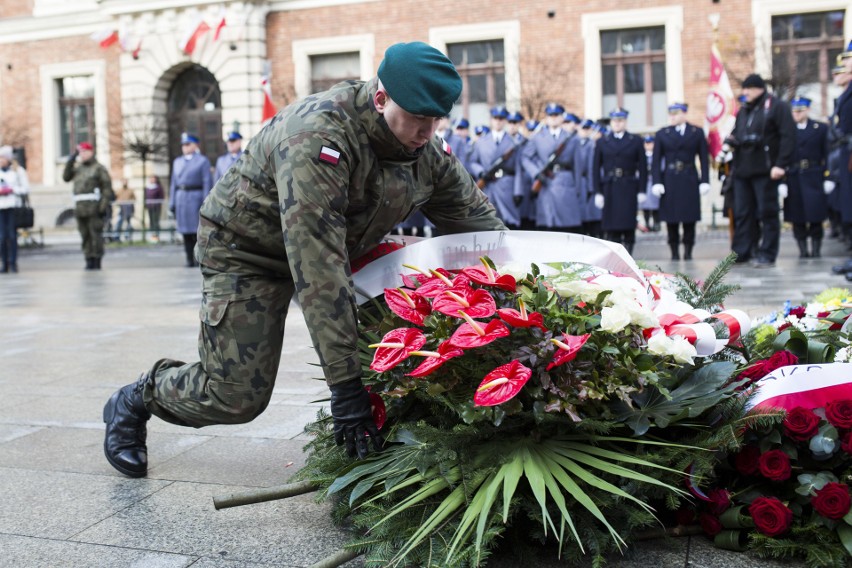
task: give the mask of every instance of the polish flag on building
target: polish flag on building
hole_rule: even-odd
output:
[[[707,100],[705,119],[705,128],[710,156],[715,158],[721,151],[724,139],[730,134],[733,129],[735,121],[735,102],[732,89],[718,49],[715,43],[711,47],[710,89]]]
[[[272,100],[271,91],[268,77],[264,76],[262,79],[262,87],[264,98],[261,123],[265,123],[269,120],[274,117],[277,112],[277,110]]]
[[[198,18],[193,23],[179,44],[180,49],[187,55],[192,55],[198,43],[205,34],[210,31],[210,27],[203,18]]]
[[[214,36],[213,38],[216,42],[220,37],[222,30],[226,25],[226,14],[225,10],[222,10],[216,23],[214,27]]]
[[[119,42],[123,52],[131,52],[133,58],[138,59],[142,43],[142,37],[124,30],[119,30]]]
[[[91,39],[98,42],[101,48],[105,49],[119,41],[119,35],[117,30],[109,28],[111,29],[102,29],[90,35]]]

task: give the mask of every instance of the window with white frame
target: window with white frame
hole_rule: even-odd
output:
[[[323,91],[342,81],[360,79],[361,73],[360,52],[355,52],[320,54],[310,56],[311,76],[311,93]]]
[[[82,142],[89,142],[95,145],[95,88],[93,76],[85,75],[56,79],[56,87],[58,110],[58,128],[59,152],[60,156],[66,156],[73,152],[77,145]]]
[[[447,53],[462,78],[463,86],[460,98],[458,112],[475,123],[488,124],[489,109],[496,105],[506,105],[506,92],[504,42],[500,39],[447,44]]]

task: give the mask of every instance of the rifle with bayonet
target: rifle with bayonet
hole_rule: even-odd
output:
[[[476,182],[477,187],[482,190],[489,183],[495,180],[497,172],[503,169],[505,164],[509,161],[519,145],[513,143],[513,146],[496,159],[494,161],[491,165]]]
[[[570,139],[571,138],[567,138],[561,142],[550,156],[542,169],[535,177],[531,190],[534,195],[537,195],[540,191],[546,179],[552,177],[552,171],[559,157]]]

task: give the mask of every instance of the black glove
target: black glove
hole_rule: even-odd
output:
[[[513,201],[515,206],[518,207],[522,204],[523,198],[523,197],[519,195],[515,195],[514,197],[513,195]]]
[[[338,446],[345,443],[347,454],[351,457],[365,458],[369,452],[366,434],[369,433],[376,451],[381,451],[384,441],[375,424],[373,418],[369,393],[365,389],[360,378],[350,381],[330,386],[331,394],[330,406],[334,424],[335,441]]]
[[[76,150],[70,154],[68,160],[66,160],[70,163],[74,163],[79,155],[79,152],[80,151]]]

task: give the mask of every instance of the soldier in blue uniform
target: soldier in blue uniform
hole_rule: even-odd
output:
[[[183,237],[187,267],[198,266],[194,253],[199,223],[199,212],[203,201],[213,187],[209,160],[199,151],[198,138],[187,133],[181,133],[181,145],[182,155],[174,160],[170,185],[169,208],[176,220],[176,229]]]
[[[638,205],[646,199],[647,169],[642,138],[626,131],[626,124],[629,113],[626,109],[618,107],[609,113],[611,133],[601,138],[596,144],[592,169],[592,183],[595,193],[595,204],[603,210],[601,227],[607,240],[622,244],[631,255],[635,242],[636,220]]]
[[[581,233],[582,224],[579,189],[575,176],[575,170],[578,141],[576,135],[569,135],[562,127],[564,109],[560,104],[550,103],[545,107],[546,127],[542,128],[529,139],[522,154],[523,169],[533,178],[533,195],[536,200],[536,224],[538,229]]]
[[[522,179],[520,163],[521,145],[509,135],[506,129],[508,110],[503,106],[498,106],[491,109],[491,131],[480,136],[474,146],[470,161],[471,172],[479,185],[495,208],[498,216],[509,229],[518,230],[521,225],[521,213],[519,206],[522,200]]]
[[[519,147],[517,153],[519,157],[516,166],[516,174],[519,178],[519,187],[516,187],[516,194],[513,199],[518,205],[521,221],[521,230],[535,230],[535,203],[532,197],[531,188],[533,180],[522,166],[522,160],[520,155],[523,151],[523,146],[527,143],[528,139],[520,129],[524,124],[525,118],[521,113],[516,111],[509,114],[507,118],[507,133]]]
[[[222,178],[230,167],[237,161],[242,154],[242,137],[240,133],[236,131],[228,132],[226,140],[227,152],[217,158],[213,182],[214,184]]]
[[[469,157],[469,147],[470,141],[469,130],[470,126],[469,121],[465,118],[461,118],[455,123],[454,134],[451,140],[446,140],[450,146],[452,154],[456,156],[465,168],[469,171],[468,165]]]
[[[676,102],[668,107],[671,125],[660,130],[655,137],[652,170],[653,183],[651,192],[660,198],[660,220],[666,223],[672,260],[680,260],[679,243],[684,244],[684,259],[691,260],[695,239],[695,227],[701,216],[701,196],[710,192],[708,147],[703,130],[687,122],[686,117],[688,106],[684,103]],[[696,158],[700,165],[700,170],[696,170]],[[681,242],[680,227],[682,223],[683,235]]]
[[[835,103],[834,131],[839,151],[837,157],[838,168],[837,191],[836,201],[839,211],[844,234],[847,240],[847,245],[852,251],[852,84],[851,80]],[[852,40],[841,55],[841,60],[847,72],[852,74]],[[845,273],[847,280],[852,281],[852,258],[842,264],[831,268],[834,273]]]
[[[655,143],[655,139],[653,135],[647,134],[643,139],[648,175],[646,186],[646,198],[641,208],[644,219],[646,229],[655,232],[660,230],[659,223],[659,214],[660,198],[651,191],[651,187],[653,183],[652,174],[653,152]]]
[[[840,180],[841,170],[840,158],[842,141],[842,136],[835,127],[837,119],[837,107],[838,97],[833,100],[833,110],[829,120],[829,130],[828,134],[829,146],[828,167],[830,179],[836,183]],[[828,195],[828,217],[831,228],[831,237],[845,240],[840,212],[839,196],[840,191],[834,191]],[[835,85],[845,90],[850,81],[850,74],[842,63],[842,59],[838,56],[838,63],[832,70],[832,80]]]
[[[791,103],[793,117],[796,124],[796,142],[791,166],[787,169],[786,184],[788,193],[784,202],[784,220],[793,224],[793,230],[800,254],[800,258],[821,257],[821,243],[824,235],[823,223],[827,217],[827,194],[834,190],[834,182],[826,178],[826,172],[828,152],[828,129],[827,125],[809,119],[808,112],[812,100],[804,97],[796,97]],[[811,238],[811,249],[808,249],[807,238]],[[782,196],[784,191],[781,185]]]
[[[594,199],[595,192],[592,186],[591,170],[594,159],[594,150],[596,142],[600,137],[601,133],[599,126],[589,118],[581,123],[578,133],[578,152],[577,159],[578,165],[577,175],[579,182],[580,190],[582,233],[599,239],[603,236],[600,228],[602,215],[602,210],[595,206]]]

